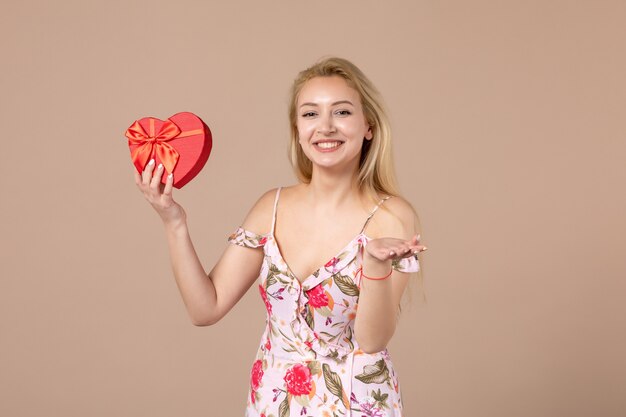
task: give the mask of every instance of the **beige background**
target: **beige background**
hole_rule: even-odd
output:
[[[390,348],[401,381],[407,416],[450,417],[614,417],[626,415],[626,296],[625,233],[626,8],[624,1],[320,1],[174,2],[4,2],[0,24],[2,48],[1,256],[0,307],[0,416],[243,416],[252,360],[264,325],[264,308],[256,292],[250,291],[223,321],[212,327],[194,327],[188,318],[171,273],[164,234],[158,218],[135,187],[124,131],[135,119],[149,115],[164,118],[182,110],[196,112],[212,127],[215,140],[211,159],[198,177],[174,195],[189,213],[193,241],[207,272],[225,247],[227,235],[237,227],[256,198],[268,188],[295,182],[286,157],[288,88],[296,73],[322,56],[334,54],[351,59],[367,73],[383,93],[392,116],[398,173],[403,193],[416,206],[423,224],[422,237],[430,249],[423,260],[427,304],[415,297],[411,308],[406,310]]]

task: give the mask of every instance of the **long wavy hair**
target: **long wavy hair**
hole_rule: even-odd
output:
[[[358,170],[358,185],[361,190],[374,204],[378,203],[381,194],[395,196],[400,195],[393,159],[390,122],[380,92],[359,68],[351,62],[345,59],[337,57],[326,57],[299,73],[291,86],[288,114],[290,126],[290,138],[288,150],[288,155],[297,178],[304,183],[310,183],[312,176],[312,163],[304,153],[299,143],[299,135],[297,127],[297,103],[299,95],[306,82],[316,77],[325,77],[338,76],[344,79],[349,86],[358,92],[362,105],[365,118],[371,128],[373,136],[371,140],[364,140],[361,153]],[[416,228],[421,229],[419,218],[415,210],[412,206]],[[422,281],[422,270],[418,274],[418,281]],[[410,297],[411,291],[407,291]],[[384,203],[381,208],[385,209]]]

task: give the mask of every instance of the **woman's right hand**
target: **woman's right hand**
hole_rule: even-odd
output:
[[[135,178],[135,182],[139,189],[143,192],[144,196],[157,212],[165,224],[176,224],[186,220],[186,214],[183,208],[178,203],[174,201],[172,196],[173,182],[173,175],[169,175],[166,180],[166,184],[162,184],[161,180],[164,170],[162,163],[157,167],[153,177],[153,174],[155,162],[152,158],[141,175],[133,167]]]

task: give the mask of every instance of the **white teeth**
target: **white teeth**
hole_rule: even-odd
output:
[[[342,142],[322,142],[317,144],[317,146],[321,148],[328,149],[337,147],[342,144],[340,143]]]

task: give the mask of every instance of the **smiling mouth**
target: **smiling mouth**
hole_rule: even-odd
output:
[[[314,144],[316,146],[322,149],[331,149],[339,147],[339,146],[344,143],[340,141],[326,141],[322,142],[318,142]]]

